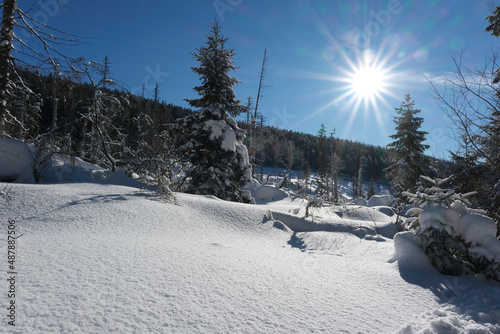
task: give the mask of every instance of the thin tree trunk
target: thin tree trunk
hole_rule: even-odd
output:
[[[267,54],[267,47],[264,52],[263,60],[260,74],[260,78],[258,92],[256,101],[256,105],[254,113],[254,119],[258,118],[257,117],[258,109],[258,105],[261,98],[261,91],[263,87],[263,81],[266,75]]]
[[[5,119],[7,115],[7,101],[10,76],[12,69],[12,53],[11,55],[13,37],[14,15],[17,8],[17,0],[4,0],[2,23],[0,29],[0,138],[7,136],[5,129]]]

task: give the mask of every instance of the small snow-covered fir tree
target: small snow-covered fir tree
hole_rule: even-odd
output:
[[[484,211],[469,208],[470,203],[469,198],[477,193],[473,192],[465,194],[456,193],[453,189],[442,188],[452,178],[440,179],[432,179],[421,175],[423,180],[429,184],[425,189],[422,185],[416,193],[403,192],[415,206],[406,213],[412,217],[407,220],[407,227],[415,232],[414,240],[422,247],[436,269],[442,273],[449,275],[480,274],[489,279],[500,281],[500,240],[496,240],[496,224],[492,219],[483,215]]]
[[[232,87],[240,82],[228,73],[237,69],[232,62],[235,54],[234,50],[225,48],[226,38],[220,35],[220,28],[216,20],[211,26],[211,32],[207,37],[206,46],[199,49],[192,55],[201,63],[199,67],[191,68],[201,76],[202,85],[194,88],[202,98],[187,101],[194,107],[202,108],[177,122],[178,131],[186,137],[186,143],[180,147],[181,154],[188,160],[190,165],[186,172],[184,190],[190,193],[208,195],[213,195],[222,199],[236,201],[242,201],[241,194],[241,188],[251,181],[252,174],[247,149],[242,142],[244,134],[231,117],[247,111],[247,107],[241,106],[234,92]]]

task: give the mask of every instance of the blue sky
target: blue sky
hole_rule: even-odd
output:
[[[218,18],[224,36],[229,37],[228,46],[236,50],[235,65],[241,67],[234,74],[242,83],[234,88],[238,98],[245,101],[249,95],[256,99],[263,52],[266,46],[269,52],[267,89],[258,107],[267,118],[267,123],[282,128],[315,134],[323,122],[329,132],[335,127],[337,137],[383,146],[391,142],[389,135],[394,133],[394,108],[399,107],[406,93],[410,93],[425,120],[423,127],[428,133],[429,153],[441,157],[447,156],[446,149],[455,150],[455,141],[448,137],[450,123],[437,104],[426,77],[443,75],[453,67],[452,55],[464,49],[466,60],[481,65],[490,54],[500,46],[500,41],[483,31],[488,23],[483,19],[491,13],[490,0],[432,0],[426,1],[382,0],[373,1],[351,0],[326,1],[318,0],[196,0],[94,1],[61,0],[59,5],[55,0],[40,0],[31,11],[32,16],[58,29],[80,35],[94,37],[85,44],[63,50],[68,54],[100,61],[107,55],[111,62],[112,77],[124,83],[131,91],[138,92],[144,82],[151,96],[155,82],[160,83],[160,99],[173,104],[188,106],[184,99],[198,97],[192,88],[200,83],[190,67],[198,65],[190,54],[204,44],[209,24]],[[384,79],[376,98],[366,101],[348,89],[346,80],[361,64],[370,64],[384,73]]]

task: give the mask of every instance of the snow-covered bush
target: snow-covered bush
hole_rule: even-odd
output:
[[[428,189],[421,185],[415,194],[406,191],[402,192],[402,195],[407,197],[409,201],[414,207],[409,209],[407,212],[407,216],[412,216],[406,220],[406,227],[409,229],[417,229],[420,225],[418,214],[422,211],[422,208],[428,208],[436,206],[450,207],[453,204],[458,202],[468,206],[471,204],[468,198],[477,194],[476,192],[470,192],[466,194],[460,194],[451,189],[442,189],[441,186],[451,180],[453,176],[443,179],[433,179],[426,176],[420,176],[420,178],[429,184]],[[477,213],[485,213],[477,209],[473,211]],[[467,210],[472,211],[472,208]]]
[[[452,275],[475,274],[483,274],[486,278],[500,281],[500,240],[496,240],[496,224],[491,218],[481,215],[481,211],[468,208],[470,204],[468,198],[476,193],[460,194],[450,189],[444,189],[440,187],[450,179],[431,179],[427,177],[420,177],[431,185],[427,188],[420,187],[416,194],[407,192],[403,193],[415,206],[406,213],[414,217],[408,219],[407,227],[414,231],[415,241],[422,247],[434,266],[442,273]]]
[[[6,201],[10,201],[12,199],[9,193],[10,192],[10,188],[7,187],[9,186],[5,186],[1,191],[0,189],[0,197],[4,198]]]
[[[318,209],[322,207],[323,205],[323,200],[321,196],[310,196],[307,203],[306,208],[305,217],[307,217],[311,216],[314,218],[312,213],[312,209]]]
[[[176,201],[174,194],[170,188],[170,182],[167,176],[166,175],[159,172],[157,178],[158,178],[157,191],[160,196],[170,201]]]

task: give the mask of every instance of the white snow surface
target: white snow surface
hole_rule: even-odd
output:
[[[304,218],[305,200],[284,191],[279,198],[256,205],[227,202],[208,196],[176,194],[176,202],[168,202],[140,188],[129,186],[123,174],[111,173],[82,164],[69,171],[60,165],[60,177],[73,183],[41,184],[0,184],[0,190],[8,185],[11,202],[0,198],[0,214],[5,224],[10,220],[16,220],[16,262],[16,327],[8,326],[7,228],[2,234],[1,289],[0,306],[4,311],[0,333],[418,333],[500,333],[500,287],[475,280],[443,276],[436,272],[408,234],[395,234],[390,208],[346,205],[315,209],[312,218]],[[105,184],[102,179],[88,177],[89,173],[104,176]],[[262,193],[274,193],[277,189],[267,188]]]

